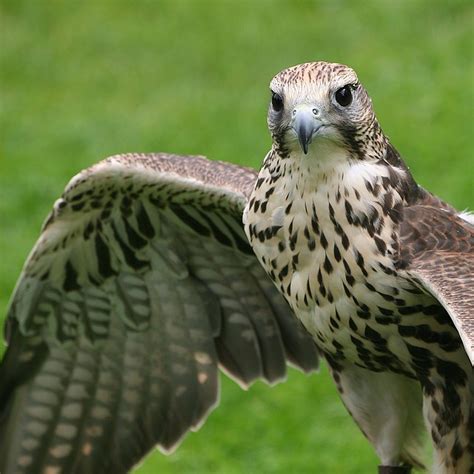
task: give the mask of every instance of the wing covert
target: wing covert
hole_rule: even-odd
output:
[[[427,194],[419,204],[405,208],[404,219],[401,225],[400,265],[408,274],[421,284],[428,293],[432,294],[447,311],[456,327],[463,342],[467,354],[474,366],[474,226],[451,208],[441,205],[438,199]]]

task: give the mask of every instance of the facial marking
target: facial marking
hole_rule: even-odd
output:
[[[323,140],[329,141],[347,150],[355,157],[361,158],[365,150],[361,143],[372,133],[377,126],[369,97],[359,82],[356,73],[350,68],[340,64],[321,62],[314,62],[291,67],[277,74],[271,82],[272,99],[268,115],[268,123],[275,147],[281,156],[285,157],[293,151],[301,151],[305,154],[317,149],[317,142]],[[301,109],[308,111],[301,120]],[[369,157],[375,153],[366,153]]]

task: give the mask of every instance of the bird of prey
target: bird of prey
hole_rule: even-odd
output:
[[[434,446],[434,472],[466,474],[474,469],[474,227],[471,216],[461,213],[417,185],[400,156],[379,127],[368,95],[351,68],[338,64],[315,61],[286,69],[272,79],[268,123],[273,143],[259,174],[248,169],[199,157],[158,154],[112,156],[75,176],[55,203],[19,279],[11,301],[5,329],[8,347],[0,368],[0,473],[120,473],[129,471],[154,445],[166,451],[172,449],[188,431],[197,429],[218,400],[218,366],[244,387],[260,377],[271,384],[284,378],[287,362],[307,372],[316,368],[320,357],[326,359],[344,404],[379,456],[381,473],[407,473],[412,466],[421,467],[420,442],[424,419]]]

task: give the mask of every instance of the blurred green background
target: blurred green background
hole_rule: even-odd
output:
[[[371,95],[382,126],[410,166],[418,182],[460,208],[473,207],[473,33],[474,10],[472,1],[251,1],[106,1],[1,0],[0,49],[1,98],[0,191],[0,319],[5,314],[8,300],[23,263],[55,198],[72,175],[107,155],[132,151],[161,151],[196,154],[258,167],[270,145],[265,120],[270,77],[286,66],[321,59],[349,64],[354,67]],[[291,370],[288,383],[271,389],[259,383],[245,393],[223,376],[222,403],[198,434],[190,434],[173,456],[150,455],[139,469],[138,473],[373,473],[378,459],[344,410],[324,368],[319,375],[307,377]]]

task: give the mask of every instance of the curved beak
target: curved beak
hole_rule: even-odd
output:
[[[322,125],[322,122],[317,118],[313,108],[304,106],[306,107],[298,107],[294,109],[292,122],[291,126],[296,133],[298,137],[299,142],[304,154],[308,154],[308,147],[311,142],[314,135]]]

